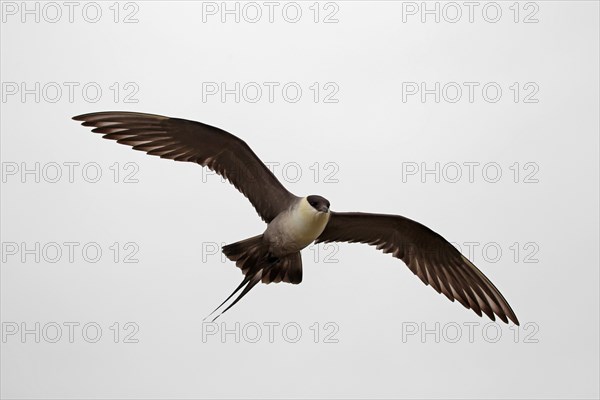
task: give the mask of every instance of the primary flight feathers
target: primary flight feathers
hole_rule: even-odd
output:
[[[194,162],[207,167],[229,180],[252,204],[260,216],[268,225],[263,234],[223,247],[224,254],[241,269],[245,276],[241,284],[217,309],[221,307],[238,291],[245,286],[241,294],[220,315],[236,303],[258,282],[281,282],[300,283],[302,276],[300,250],[313,242],[356,242],[369,244],[400,259],[425,283],[452,301],[457,300],[464,306],[471,309],[480,316],[484,313],[494,321],[496,315],[504,322],[512,321],[518,325],[518,319],[506,300],[488,278],[443,237],[423,225],[402,216],[361,213],[337,213],[329,210],[329,201],[320,196],[298,197],[288,191],[262,162],[245,142],[226,131],[198,122],[149,114],[130,112],[99,112],[77,116],[72,119],[83,121],[82,125],[95,127],[92,131],[149,154],[180,161]]]

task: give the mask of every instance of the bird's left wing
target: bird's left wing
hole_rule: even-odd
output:
[[[74,120],[83,121],[82,125],[95,127],[92,132],[103,134],[103,138],[115,140],[119,143],[129,145],[148,154],[179,161],[194,162],[211,169],[230,181],[239,191],[247,197],[263,220],[268,223],[297,198],[285,188],[244,141],[221,129],[198,122],[150,114],[117,111],[91,113],[73,117]]]
[[[394,257],[401,259],[409,268],[416,275],[427,285],[431,285],[438,293],[443,293],[450,301],[458,300],[463,306],[474,310],[480,317],[484,313],[494,320],[496,314],[503,322],[508,322],[508,318],[518,325],[518,319],[508,303],[492,282],[451,244],[441,236],[422,224],[401,216],[363,213],[338,213],[332,212],[328,224],[316,242],[339,242],[364,243],[375,246],[386,253],[392,253]]]

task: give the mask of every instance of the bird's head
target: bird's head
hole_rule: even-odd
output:
[[[328,200],[321,196],[317,195],[311,195],[306,198],[306,199],[310,206],[316,210],[317,212],[328,213],[329,211],[330,203]]]

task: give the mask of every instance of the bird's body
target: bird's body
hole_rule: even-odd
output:
[[[263,233],[223,247],[223,253],[241,269],[244,275],[243,283],[216,309],[220,308],[234,295],[243,288],[241,293],[220,315],[233,306],[259,282],[268,283],[286,282],[296,284],[302,282],[302,261],[300,251],[312,243],[329,242],[365,243],[402,260],[425,285],[429,285],[452,301],[456,300],[481,316],[484,312],[492,321],[497,316],[506,323],[509,319],[518,324],[517,317],[502,295],[489,279],[453,246],[437,233],[413,220],[397,215],[333,212],[327,199],[317,195],[298,197],[287,190],[244,141],[226,131],[198,122],[150,114],[126,112],[98,112],[73,117],[85,126],[93,126],[95,132],[149,154],[178,161],[194,162],[213,170],[229,180],[252,204],[267,226]]]

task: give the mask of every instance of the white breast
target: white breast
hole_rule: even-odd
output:
[[[312,207],[304,197],[298,204],[296,208],[290,213],[286,223],[286,228],[288,235],[288,239],[296,244],[300,248],[304,248],[314,241],[323,232],[331,214],[319,212]]]

